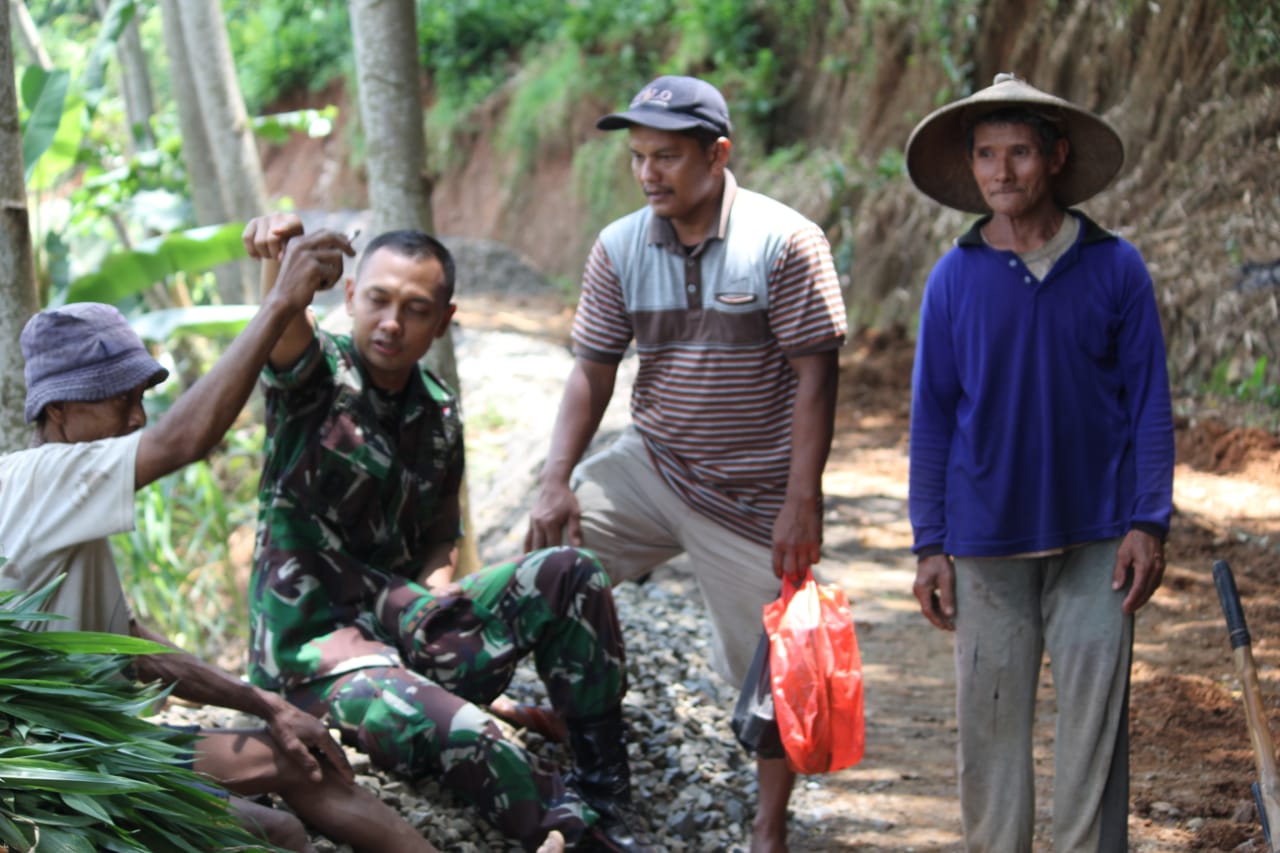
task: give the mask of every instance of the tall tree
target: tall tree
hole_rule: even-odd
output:
[[[207,156],[216,177],[214,183],[220,195],[225,218],[247,220],[266,211],[267,203],[261,164],[235,71],[219,0],[163,0],[167,47],[170,40],[168,29],[175,21],[179,27],[187,80],[195,95],[194,104],[196,116],[202,124]],[[257,278],[252,263],[241,264],[242,275],[238,294],[223,294],[224,301],[256,301]],[[174,65],[174,49],[169,47],[170,59]],[[190,165],[194,158],[189,156],[183,159]]]
[[[163,39],[169,63],[171,90],[177,109],[182,139],[182,154],[191,190],[197,225],[212,225],[229,221],[232,217],[225,206],[196,90],[193,67],[189,59],[181,22],[179,0],[161,0]],[[233,264],[215,268],[218,292],[224,303],[242,301],[246,282],[240,265]]]
[[[23,359],[19,343],[21,330],[27,320],[39,307],[34,275],[29,213],[27,208],[21,133],[15,80],[9,0],[0,0],[5,6],[0,15],[0,294],[4,310],[0,310],[0,451],[6,452],[18,449],[27,443],[29,432],[24,420],[25,383],[23,377]]]
[[[364,132],[373,233],[409,227],[433,232],[431,208],[431,182],[426,172],[426,149],[414,0],[352,0],[350,5],[361,120]],[[428,365],[455,389],[460,389],[452,334],[447,334],[435,343],[428,355]],[[460,574],[479,567],[479,557],[469,519],[468,492],[464,483],[462,494],[465,538],[460,545]]]
[[[432,231],[431,184],[425,173],[425,137],[419,69],[415,6],[412,0],[353,0],[350,15],[356,59],[361,120],[365,133],[369,192],[375,234],[394,228],[412,227]]]
[[[130,128],[130,141],[135,149],[147,150],[155,147],[155,140],[150,121],[154,111],[154,105],[150,77],[140,35],[138,20],[143,11],[141,3],[131,2],[133,8],[128,22],[120,33],[116,45],[116,53],[120,68],[120,86],[125,104],[126,115]],[[99,13],[105,20],[110,6],[108,0],[96,0]]]
[[[9,20],[15,34],[30,57],[32,62],[47,71],[52,68],[52,62],[44,47],[35,24],[23,0],[9,0],[9,9],[6,16]]]
[[[217,174],[208,137],[201,114],[192,65],[189,59],[180,18],[179,0],[161,0],[163,38],[170,69],[170,85],[177,108],[182,140],[183,159],[191,186],[198,225],[209,225],[230,220],[219,188]]]

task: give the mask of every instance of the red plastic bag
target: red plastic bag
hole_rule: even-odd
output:
[[[772,687],[779,731],[791,770],[806,774],[834,772],[856,764],[863,756],[865,738],[862,669],[851,609],[843,591],[837,587],[818,584],[808,572],[802,582],[784,580],[782,597],[764,607],[764,624],[770,639]]]

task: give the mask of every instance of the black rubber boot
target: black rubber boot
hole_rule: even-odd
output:
[[[649,853],[657,850],[649,840],[646,820],[632,804],[629,764],[626,751],[627,729],[619,708],[600,717],[587,720],[568,721],[569,745],[575,766],[569,777],[569,783],[589,806],[600,815],[600,821],[589,828],[585,836],[575,847],[575,851],[610,851],[614,853]]]

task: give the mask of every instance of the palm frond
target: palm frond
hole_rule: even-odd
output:
[[[208,787],[210,783],[183,765],[194,744],[195,734],[155,725],[139,718],[164,692],[135,684],[123,675],[131,654],[153,654],[167,649],[135,638],[76,632],[33,632],[19,626],[37,621],[51,588],[30,593],[0,592],[0,843],[15,851],[150,853],[222,850],[271,850],[235,823],[223,800]]]

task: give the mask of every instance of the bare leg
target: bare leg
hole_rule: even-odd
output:
[[[270,808],[242,798],[233,796],[228,804],[240,824],[251,832],[275,846],[300,853],[315,853],[314,847],[310,843],[306,830],[301,821],[291,813]]]
[[[268,733],[262,729],[245,730],[203,730],[197,746],[195,769],[218,780],[233,792],[250,795],[271,792],[278,793],[305,824],[334,841],[348,844],[361,853],[384,853],[392,850],[407,853],[439,853],[436,849],[396,812],[357,784],[344,782],[336,773],[327,773],[319,784],[311,782],[297,766],[283,754]]]
[[[752,829],[751,853],[787,853],[786,835],[787,831],[786,815],[789,799],[797,775],[787,768],[786,759],[759,759],[757,763],[758,785],[758,806]]]

